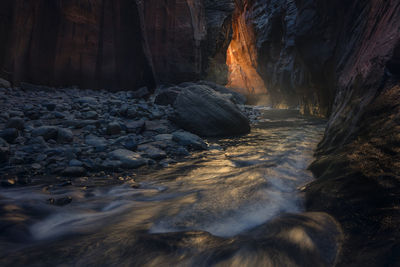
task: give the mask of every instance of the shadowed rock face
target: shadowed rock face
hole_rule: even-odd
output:
[[[155,71],[158,80],[162,82],[171,82],[176,83],[199,79],[203,71],[205,51],[204,51],[207,32],[204,6],[202,1],[186,0],[182,1],[168,0],[147,0],[143,2],[143,12],[145,20],[145,29],[148,39]]]
[[[154,86],[153,75],[144,47],[145,41],[143,37],[137,5],[134,1],[126,0],[113,1],[109,0],[68,1],[64,0],[50,1],[11,1],[7,0],[0,3],[0,27],[1,45],[0,65],[1,75],[16,83],[23,81],[54,86],[64,86],[77,85],[84,88],[118,89],[133,90],[145,85]]]

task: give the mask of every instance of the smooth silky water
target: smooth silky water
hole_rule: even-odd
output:
[[[1,189],[0,194],[1,213],[0,224],[0,256],[6,264],[34,264],[121,265],[162,265],[166,262],[185,262],[186,254],[195,255],[203,251],[233,239],[247,230],[267,222],[283,213],[303,212],[303,196],[299,189],[314,178],[307,168],[313,159],[313,153],[323,134],[325,121],[301,116],[295,111],[271,110],[259,107],[262,117],[247,136],[209,140],[220,145],[210,150],[193,154],[184,161],[166,168],[135,177],[141,188],[136,189],[127,184],[109,187],[83,188],[72,186],[52,188],[50,196],[41,186]],[[58,198],[70,195],[73,200],[71,204],[61,207],[49,205],[46,201],[49,197]],[[196,237],[187,237],[184,232],[197,231]],[[178,237],[180,245],[175,245]],[[190,252],[183,252],[186,247]],[[158,258],[161,254],[166,256]]]

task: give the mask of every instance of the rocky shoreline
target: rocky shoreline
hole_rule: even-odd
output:
[[[175,121],[178,108],[174,103],[158,105],[154,103],[156,95],[149,96],[146,88],[135,92],[123,91],[114,93],[105,91],[84,90],[76,88],[57,89],[27,84],[22,84],[21,88],[0,88],[0,168],[1,186],[10,186],[36,184],[78,184],[82,186],[100,184],[93,181],[102,180],[101,184],[128,182],[134,187],[138,186],[133,179],[134,173],[140,170],[150,170],[154,168],[162,168],[183,160],[195,151],[219,148],[217,144],[212,143],[191,132],[183,130]],[[187,83],[174,87],[175,91],[180,88],[184,91],[186,86],[199,87],[202,92],[223,103],[236,112],[243,113],[247,123],[257,119],[258,113],[252,107],[233,101],[234,97],[227,97],[228,88],[222,94],[209,86],[216,86]],[[160,91],[166,91],[170,88],[160,88],[158,94],[158,99],[162,98]],[[189,111],[181,108],[184,115],[192,116]],[[209,100],[207,104],[209,110],[213,103]],[[201,129],[201,119],[196,122]]]

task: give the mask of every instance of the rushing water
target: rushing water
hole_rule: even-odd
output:
[[[0,224],[0,255],[9,264],[24,264],[28,263],[47,264],[75,263],[79,265],[94,264],[124,264],[131,265],[148,263],[148,260],[138,258],[149,249],[148,241],[167,233],[191,231],[204,231],[210,233],[205,240],[227,240],[247,230],[262,224],[283,213],[291,213],[302,212],[302,193],[297,189],[313,179],[311,173],[305,169],[313,159],[313,152],[323,133],[324,121],[300,116],[295,111],[281,111],[264,109],[262,118],[249,135],[239,137],[213,140],[209,141],[217,144],[211,150],[194,154],[187,160],[161,170],[155,170],[135,178],[141,188],[133,188],[128,184],[109,187],[90,188],[66,187],[52,188],[52,197],[72,196],[73,202],[63,207],[53,206],[46,203],[49,193],[42,190],[40,186],[0,190],[1,213]],[[170,246],[151,243],[150,249],[158,250],[161,245],[164,254],[173,255],[177,254]],[[199,246],[200,240],[194,241],[191,236],[188,247]],[[166,241],[172,237],[167,234]],[[129,252],[125,250],[130,246]]]

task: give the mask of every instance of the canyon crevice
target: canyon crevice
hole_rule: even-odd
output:
[[[328,118],[327,130],[316,152],[316,160],[310,167],[317,180],[306,187],[307,210],[328,213],[337,219],[344,229],[345,239],[339,266],[383,266],[400,261],[400,232],[398,228],[400,197],[400,129],[399,125],[400,75],[400,2],[396,0],[381,1],[377,0],[332,1],[316,0],[180,0],[140,0],[36,1],[32,2],[5,0],[0,3],[0,76],[16,85],[23,82],[53,86],[77,86],[84,88],[119,90],[136,90],[144,86],[152,90],[158,85],[171,85],[189,81],[210,80],[249,95],[267,94],[271,106],[281,108],[299,108],[302,114]]]

